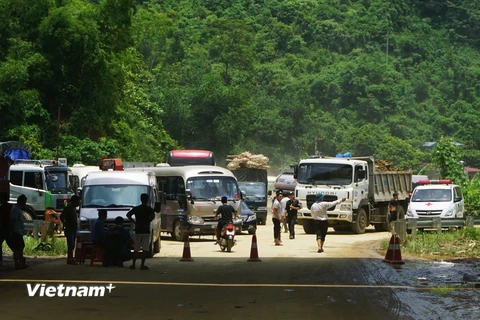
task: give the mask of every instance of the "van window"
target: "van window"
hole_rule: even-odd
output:
[[[22,186],[23,171],[11,171],[10,174],[10,182],[15,185]]]
[[[460,187],[455,187],[454,190],[454,197],[457,198],[463,199],[463,195],[461,190]]]
[[[172,200],[176,199],[180,195],[185,195],[185,184],[183,178],[179,176],[175,176],[165,177],[159,176],[161,177],[157,177],[157,184],[159,191],[163,191],[167,200]]]

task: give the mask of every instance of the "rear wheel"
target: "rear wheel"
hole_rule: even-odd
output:
[[[358,213],[357,220],[355,223],[352,223],[352,231],[357,234],[363,234],[365,231],[368,224],[367,217],[367,216],[364,209],[362,208],[360,208]]]
[[[314,234],[315,232],[314,222],[313,219],[311,220],[304,220],[302,223],[303,228],[305,233],[308,234]]]
[[[174,223],[173,229],[172,236],[176,241],[183,241],[183,231],[181,227],[181,223],[180,220],[176,220]]]

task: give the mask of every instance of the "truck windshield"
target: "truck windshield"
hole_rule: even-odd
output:
[[[304,163],[299,165],[297,182],[302,184],[341,185],[348,185],[352,183],[353,169],[352,165],[345,164],[323,163]]]
[[[140,204],[140,197],[142,193],[149,194],[149,187],[141,185],[93,185],[91,186],[84,186],[82,193],[82,207],[92,208],[113,207],[133,207]]]
[[[239,200],[240,194],[237,183],[235,179],[231,177],[195,177],[187,179],[187,189],[190,189],[192,196],[193,200],[220,200],[222,196],[226,196],[230,200]]]
[[[452,200],[452,194],[451,190],[447,189],[417,189],[413,195],[412,200],[412,202],[448,202]]]
[[[239,186],[242,192],[244,192],[246,196],[261,197],[265,197],[265,194],[266,188],[264,183],[253,183],[255,184],[249,183],[243,183],[239,182]]]
[[[53,171],[47,170],[49,171],[45,171],[45,181],[47,185],[47,190],[53,193],[63,193],[72,192],[72,187],[70,183],[70,179],[69,177],[73,174],[69,171]]]

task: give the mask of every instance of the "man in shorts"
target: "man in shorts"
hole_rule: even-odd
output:
[[[27,198],[26,196],[22,194],[17,199],[17,204],[13,206],[13,207],[10,213],[11,232],[9,236],[10,247],[12,248],[14,257],[15,269],[23,269],[27,267],[26,260],[23,255],[23,252],[25,245],[23,238],[25,232],[23,212],[22,211],[26,208]]]
[[[390,200],[388,206],[387,212],[388,218],[389,223],[391,227],[392,233],[396,233],[393,227],[393,222],[398,220],[398,215],[398,209],[397,209],[399,205],[398,197],[398,193],[394,191],[393,195],[393,199]]]
[[[150,222],[154,219],[155,215],[154,211],[148,204],[149,198],[148,194],[143,193],[145,194],[141,194],[141,205],[137,206],[133,208],[127,213],[127,217],[130,221],[135,223],[134,251],[132,259],[132,264],[129,268],[133,270],[136,269],[135,265],[139,250],[142,250],[141,259],[141,265],[140,270],[148,270],[148,266],[145,266],[145,261],[150,249]],[[133,220],[132,216],[135,216],[135,220]]]
[[[316,194],[316,195],[316,201],[311,207],[311,213],[314,220],[314,224],[315,230],[318,249],[317,252],[320,253],[324,252],[323,248],[326,236],[328,229],[328,217],[327,210],[347,200],[344,198],[331,202],[327,202],[323,201],[324,195],[321,193]]]

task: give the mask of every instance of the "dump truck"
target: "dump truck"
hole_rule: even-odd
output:
[[[314,228],[313,219],[310,209],[315,200],[316,194],[321,192],[324,196],[324,200],[329,202],[344,198],[346,201],[328,210],[328,217],[329,227],[333,227],[334,231],[352,231],[357,234],[364,233],[366,228],[372,224],[376,231],[386,231],[390,230],[387,214],[387,208],[394,192],[398,193],[399,204],[398,211],[399,219],[404,218],[408,204],[407,197],[412,185],[412,172],[391,168],[388,162],[380,160],[375,161],[374,156],[341,158],[337,157],[323,157],[304,159],[294,166],[294,177],[297,182],[295,190],[295,197],[302,203],[306,204],[298,213],[298,220],[307,234],[314,234]]]

